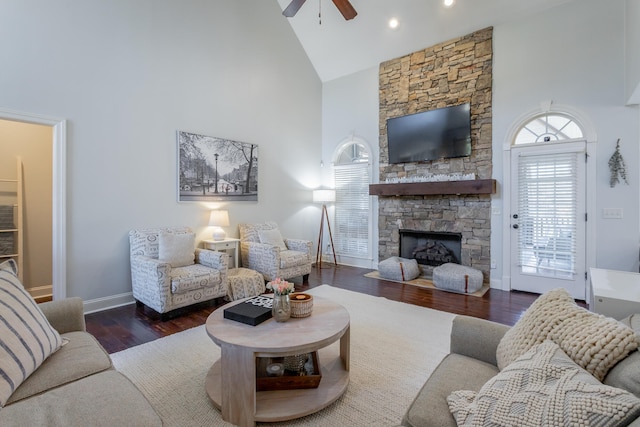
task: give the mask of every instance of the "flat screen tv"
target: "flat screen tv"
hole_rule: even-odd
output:
[[[471,150],[470,103],[441,108],[404,116],[387,119],[387,131],[389,163],[400,163],[428,161],[446,158],[470,156]]]

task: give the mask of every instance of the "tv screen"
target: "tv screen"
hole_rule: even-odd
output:
[[[470,103],[442,108],[394,118],[387,119],[387,131],[389,163],[402,163],[427,161],[446,158],[469,156],[471,151]]]

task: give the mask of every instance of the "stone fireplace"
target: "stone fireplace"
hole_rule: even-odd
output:
[[[384,184],[387,179],[410,178],[435,174],[474,174],[478,182],[491,179],[492,172],[492,28],[488,28],[381,64],[379,74],[379,135],[380,161],[379,186],[395,184]],[[403,256],[400,252],[401,230],[437,233],[454,233],[460,236],[459,263],[482,271],[485,283],[489,281],[490,265],[490,247],[491,193],[454,190],[435,192],[430,190],[423,192],[388,192],[379,195],[379,240],[378,253],[380,261],[395,256]],[[471,134],[472,150],[470,156],[416,163],[388,164],[386,122],[388,118],[459,104],[466,102],[471,104]]]

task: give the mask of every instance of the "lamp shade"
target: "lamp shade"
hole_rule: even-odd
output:
[[[318,189],[313,191],[313,203],[324,203],[335,202],[335,190],[331,189]]]
[[[212,210],[210,215],[209,226],[225,227],[230,225],[228,211],[226,210]]]

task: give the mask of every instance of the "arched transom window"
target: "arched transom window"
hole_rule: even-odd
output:
[[[584,138],[584,133],[580,125],[573,120],[570,116],[560,113],[545,113],[535,117],[520,128],[516,135],[514,142],[515,145],[556,142]]]

